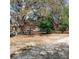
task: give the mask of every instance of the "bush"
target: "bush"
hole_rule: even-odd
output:
[[[62,33],[67,30],[68,26],[67,24],[62,24],[59,29],[61,32],[62,30]]]
[[[59,30],[63,32],[62,33],[65,31],[67,31],[69,27],[69,20],[68,19],[64,19],[64,18],[60,20],[60,25]]]
[[[63,32],[67,30],[68,30],[69,26],[69,19],[68,21],[69,17],[68,13],[69,15],[68,9],[69,8],[65,7],[61,14],[60,22],[60,26],[59,30]]]
[[[53,31],[53,27],[52,18],[50,17],[41,17],[38,22],[38,27],[39,27],[41,32],[45,32],[47,34]]]

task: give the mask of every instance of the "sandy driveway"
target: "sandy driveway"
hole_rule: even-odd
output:
[[[49,44],[54,43],[64,42],[68,43],[68,34],[50,34],[46,35],[40,35],[42,36],[38,35],[29,36],[25,35],[19,35],[11,38],[11,53],[13,53],[17,51],[22,48],[27,46],[28,47],[33,46],[37,46],[45,44]]]

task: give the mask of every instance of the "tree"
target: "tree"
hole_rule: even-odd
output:
[[[38,22],[38,27],[39,27],[41,32],[45,32],[47,34],[53,31],[53,24],[51,18],[52,17],[41,17]]]
[[[25,24],[25,20],[26,22],[28,18],[29,23],[32,23],[36,22],[35,25],[37,22],[39,18],[41,19],[44,19],[45,17],[46,20],[43,21],[45,22],[49,22],[49,25],[51,21],[49,20],[46,19],[51,18],[49,17],[47,18],[47,16],[52,15],[52,20],[53,23],[55,23],[53,20],[55,20],[56,19],[59,23],[59,16],[61,16],[61,19],[64,19],[68,17],[66,16],[65,15],[65,14],[68,15],[66,12],[68,12],[67,10],[64,15],[64,12],[63,13],[64,5],[65,7],[67,3],[65,2],[68,0],[11,0],[10,3],[12,11],[13,9],[16,13],[16,20],[17,18],[16,22],[17,20],[19,25],[20,23],[20,22],[24,24],[25,26],[24,22]],[[29,28],[30,26],[29,30],[30,32],[28,33],[31,33],[31,24],[30,24]],[[64,21],[64,20],[60,20],[60,22]],[[45,25],[49,27],[51,27],[47,25],[47,24]],[[40,19],[41,22],[42,24],[42,22]],[[21,29],[20,26],[19,28]],[[42,17],[43,15],[44,17]],[[43,18],[41,18],[39,17],[41,17]],[[21,17],[18,17],[19,16]],[[50,32],[50,29],[49,30]]]
[[[61,16],[60,21],[60,26],[59,30],[63,32],[67,30],[68,30],[69,26],[69,19],[68,21],[69,17],[69,8],[66,6],[65,6],[62,12],[60,18]]]

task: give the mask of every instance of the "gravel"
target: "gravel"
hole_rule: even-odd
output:
[[[51,44],[46,44],[41,46],[29,48],[30,49],[23,49],[25,50],[21,49],[21,52],[16,54],[11,54],[11,59],[69,59],[69,45],[66,43],[65,43],[61,42],[63,43]]]

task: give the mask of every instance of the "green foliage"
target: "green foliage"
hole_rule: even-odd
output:
[[[67,11],[69,11],[67,7],[64,7],[64,8],[61,14],[60,25],[60,29],[59,30],[63,32],[67,30],[68,30],[69,26],[69,19],[68,21],[69,17],[69,12]]]
[[[22,20],[23,22],[21,23],[25,23],[24,22],[25,19],[26,21],[29,20],[29,24],[31,22],[36,25],[37,23],[38,25],[38,26],[40,29],[40,31],[48,33],[53,31],[54,28],[52,27],[56,27],[52,24],[54,24],[52,20],[53,18],[53,16],[58,15],[57,19],[59,20],[59,15],[60,17],[60,19],[61,20],[57,23],[61,26],[58,28],[63,32],[67,30],[69,25],[69,21],[68,23],[69,19],[68,21],[69,15],[69,10],[67,9],[69,9],[67,4],[66,4],[64,0],[12,0],[10,1],[11,9],[13,9],[16,13],[16,17],[14,18],[14,15],[11,15],[15,20],[18,19],[17,21],[19,25],[21,22],[19,20]],[[31,31],[31,29],[31,25],[29,30],[30,32],[31,33],[30,29]],[[48,16],[50,16],[51,14],[52,18]],[[58,29],[57,26],[56,28]],[[36,9],[36,13],[35,11]],[[42,17],[43,16],[45,17]],[[11,19],[12,21],[12,18]],[[59,23],[60,22],[60,24]]]
[[[43,17],[41,18],[40,18],[38,22],[38,26],[40,29],[40,31],[45,32],[48,34],[49,33],[53,31],[53,24],[51,18],[52,17]]]
[[[62,33],[68,29],[68,25],[67,24],[63,24],[61,25],[59,30],[63,32]]]

